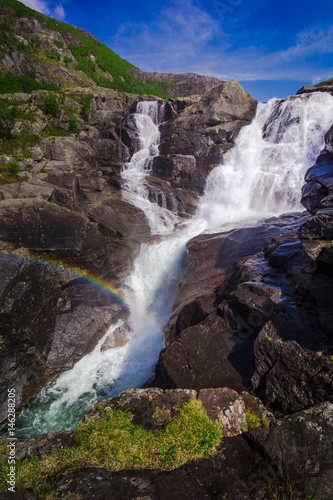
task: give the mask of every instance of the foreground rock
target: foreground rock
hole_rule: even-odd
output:
[[[276,421],[266,411],[260,418],[267,418],[266,423],[246,432],[242,432],[242,424],[237,430],[229,426],[234,421],[241,425],[244,408],[263,411],[260,402],[247,394],[238,395],[228,389],[210,389],[197,392],[187,390],[163,391],[153,388],[142,390],[127,390],[118,397],[106,400],[100,403],[85,416],[88,423],[105,419],[104,409],[129,411],[133,413],[135,423],[149,429],[157,429],[171,421],[183,404],[196,396],[200,398],[210,418],[220,421],[225,435],[214,456],[192,461],[173,471],[135,470],[114,472],[98,467],[90,467],[74,472],[70,471],[57,478],[54,484],[54,491],[61,499],[72,498],[84,500],[88,497],[97,500],[104,500],[111,497],[121,500],[146,497],[153,499],[181,498],[185,499],[208,498],[227,498],[231,500],[240,500],[247,498],[254,500],[286,500],[311,497],[315,500],[326,500],[332,496],[332,473],[333,453],[331,444],[333,413],[333,405],[327,402]],[[47,434],[38,438],[17,442],[18,457],[38,458],[64,446],[74,446],[74,432],[61,432]],[[37,498],[22,491],[23,498]],[[0,498],[7,499],[5,492]]]
[[[156,388],[138,389],[130,389],[123,392],[117,397],[104,399],[88,412],[84,418],[84,422],[105,421],[105,410],[120,410],[132,413],[134,423],[146,429],[154,431],[166,426],[178,412],[183,405],[191,400],[196,398],[201,401],[206,412],[210,419],[219,423],[225,436],[234,436],[246,431],[253,425],[249,420],[247,412],[257,417],[257,426],[267,422],[274,417],[261,403],[258,399],[244,392],[240,395],[231,389],[225,387],[217,389],[210,388],[198,391],[184,389],[164,390]]]
[[[174,498],[185,499],[208,498],[206,499],[225,498],[232,500],[252,499],[257,500],[285,500],[310,497],[316,500],[327,500],[333,496],[332,481],[333,475],[332,468],[333,458],[331,442],[332,430],[333,404],[324,403],[315,407],[255,429],[245,434],[229,438],[224,438],[216,456],[186,464],[180,468],[169,472],[151,471],[147,470],[125,471],[113,473],[100,468],[88,468],[73,474],[69,473],[58,480],[55,488],[64,498],[71,493],[79,500],[85,499],[88,491],[90,498],[101,500],[107,498],[111,491],[114,499],[125,500],[140,497],[148,497],[155,500]]]

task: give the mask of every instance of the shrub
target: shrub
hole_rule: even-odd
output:
[[[67,56],[64,56],[63,61],[66,65],[66,66],[72,62],[72,58]]]
[[[71,132],[72,131],[76,130],[78,126],[77,117],[73,114],[70,116],[68,128]]]
[[[21,179],[19,175],[20,169],[18,162],[14,158],[14,160],[6,164],[0,164],[0,185],[3,184],[17,182],[25,179]]]
[[[63,42],[58,40],[54,40],[54,44],[59,48],[63,48],[64,44]]]
[[[60,112],[60,107],[59,102],[56,95],[53,94],[49,94],[45,99],[43,104],[42,107],[43,112],[48,115],[55,117],[59,116]]]
[[[3,76],[0,75],[0,94],[22,92],[29,93],[35,90],[54,90],[57,88],[46,83],[35,81],[35,71],[30,71],[23,75],[15,75],[11,72],[8,72]]]
[[[8,103],[4,102],[0,102],[0,139],[9,139],[11,136],[11,132],[17,118],[19,114],[19,110],[17,106],[8,106]]]
[[[89,95],[84,98],[83,105],[81,111],[81,117],[86,121],[88,121],[90,117],[92,95]]]

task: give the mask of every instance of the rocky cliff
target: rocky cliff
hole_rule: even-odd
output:
[[[122,198],[122,167],[140,147],[133,114],[138,101],[157,97],[122,93],[100,87],[88,88],[73,88],[56,92],[36,91],[31,94],[6,94],[2,100],[2,119],[0,207],[1,216],[0,233],[1,264],[3,272],[1,321],[3,326],[1,399],[4,406],[8,387],[17,384],[17,411],[56,374],[72,367],[75,362],[92,349],[111,323],[126,317],[127,309],[115,296],[107,292],[92,296],[92,285],[83,280],[90,275],[107,282],[110,289],[117,290],[129,272],[142,242],[149,242],[150,226],[145,213]],[[183,98],[166,102],[164,121],[161,130],[163,154],[155,157],[151,173],[145,181],[152,199],[159,203],[166,198],[168,208],[174,211],[181,221],[194,211],[206,177],[213,166],[220,162],[224,151],[230,148],[241,126],[248,124],[257,104],[236,82],[227,82],[194,98]],[[184,142],[184,127],[192,145]],[[0,418],[5,419],[5,405]],[[50,270],[44,263],[52,263]],[[175,149],[175,140],[180,147]]]
[[[141,78],[148,78],[151,80],[161,83],[165,83],[169,84],[168,91],[171,97],[195,95],[201,95],[212,87],[220,85],[222,82],[217,78],[209,76],[205,76],[194,73],[184,73],[180,74],[172,73],[145,72]]]

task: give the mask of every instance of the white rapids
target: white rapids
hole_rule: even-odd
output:
[[[260,219],[287,212],[302,210],[299,201],[305,172],[314,162],[316,157],[324,146],[324,135],[332,123],[333,111],[333,97],[326,93],[315,93],[310,95],[293,96],[283,100],[272,99],[266,104],[259,104],[256,115],[251,124],[242,129],[233,148],[224,157],[223,163],[212,171],[207,180],[205,192],[199,203],[198,209],[192,220],[175,229],[178,219],[177,215],[149,201],[148,192],[143,182],[150,169],[150,158],[158,154],[159,136],[158,125],[163,118],[163,109],[157,101],[140,103],[135,117],[141,144],[141,148],[125,166],[122,175],[124,183],[123,197],[146,213],[153,234],[163,235],[159,242],[151,245],[143,244],[132,271],[125,284],[124,291],[131,313],[129,321],[133,331],[126,346],[101,352],[102,339],[93,351],[78,362],[72,370],[62,374],[51,384],[41,392],[34,402],[23,411],[18,420],[22,435],[33,435],[53,430],[74,428],[85,412],[98,400],[104,397],[114,395],[127,388],[140,386],[153,375],[155,365],[160,351],[164,346],[163,327],[167,324],[183,273],[185,246],[188,240],[202,232],[217,232],[253,224]],[[113,332],[119,324],[109,329],[107,335]]]

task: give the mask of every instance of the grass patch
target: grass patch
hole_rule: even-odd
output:
[[[46,83],[42,83],[35,80],[35,74],[32,70],[23,75],[16,75],[11,72],[8,72],[4,75],[0,75],[0,94],[13,93],[20,93],[18,92],[30,93],[36,90],[58,90],[58,88],[50,85]]]
[[[22,178],[19,174],[20,170],[20,169],[19,165],[17,161],[18,160],[14,160],[10,162],[5,164],[4,163],[0,163],[0,185],[16,182],[20,182],[24,180],[27,180],[27,177],[25,173]]]
[[[75,446],[58,451],[39,460],[30,460],[18,464],[17,471],[17,486],[32,491],[43,498],[51,498],[52,485],[62,474],[77,471],[86,467],[102,467],[112,471],[146,468],[165,470],[171,470],[179,467],[190,460],[211,455],[216,451],[216,446],[220,443],[222,436],[219,425],[210,421],[202,407],[202,403],[197,400],[192,400],[184,406],[170,424],[164,429],[154,432],[145,430],[133,423],[131,414],[120,411],[105,411],[105,421],[99,421],[91,423],[81,423],[77,429]],[[5,464],[0,471],[0,484],[2,488],[6,487],[5,481],[7,469]]]
[[[265,417],[261,418],[255,413],[248,409],[246,411],[246,419],[249,431],[251,429],[253,429],[269,423],[268,419]]]
[[[30,134],[27,132],[21,132],[20,135],[6,139],[0,140],[0,154],[3,154],[12,156],[16,152],[20,152],[28,147],[32,147],[39,144],[41,139],[37,136]]]

